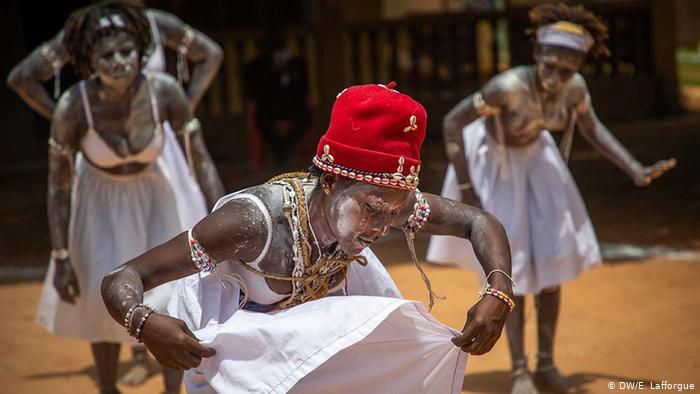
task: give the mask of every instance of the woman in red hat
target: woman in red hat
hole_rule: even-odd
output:
[[[629,153],[600,121],[593,110],[585,81],[578,71],[589,52],[595,56],[609,54],[604,42],[607,37],[607,28],[596,16],[582,7],[559,3],[539,5],[530,11],[535,42],[535,65],[516,67],[494,77],[477,92],[457,104],[444,118],[444,133],[447,152],[451,162],[443,186],[442,196],[483,208],[495,215],[504,225],[512,248],[516,301],[519,306],[509,318],[506,327],[513,368],[513,393],[536,393],[528,368],[523,346],[524,311],[522,306],[526,294],[536,294],[538,329],[538,344],[536,380],[555,392],[568,392],[571,388],[555,367],[553,359],[554,336],[559,308],[560,284],[599,264],[601,259],[595,234],[582,199],[566,165],[575,126],[597,150],[626,173],[637,186],[646,186],[675,165],[675,160],[660,161],[650,166],[644,166]],[[467,243],[448,237],[431,238],[427,259],[432,262],[453,263],[469,266],[475,261]],[[549,131],[564,131],[560,154]]]
[[[260,185],[228,195],[218,202],[213,212],[188,231],[117,268],[103,280],[102,294],[109,313],[131,334],[144,343],[163,365],[189,370],[185,379],[189,392],[345,392],[384,393],[460,392],[467,353],[482,354],[490,350],[498,339],[508,312],[512,309],[509,247],[504,231],[494,217],[477,209],[437,196],[419,193],[420,147],[425,136],[426,116],[424,108],[410,97],[395,90],[391,84],[354,86],[340,93],[333,107],[329,129],[319,142],[311,173],[284,174]],[[470,239],[488,277],[481,299],[468,311],[466,324],[461,334],[435,321],[418,303],[402,300],[397,288],[368,247],[393,227],[403,230],[415,259],[412,243],[416,230]],[[171,317],[143,304],[143,291],[182,277],[168,309]],[[430,284],[420,270],[432,296]]]

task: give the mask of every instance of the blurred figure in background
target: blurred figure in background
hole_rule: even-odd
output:
[[[626,173],[637,186],[646,186],[675,165],[675,160],[660,161],[651,166],[643,166],[622,146],[596,116],[585,81],[578,71],[589,52],[596,57],[610,54],[604,43],[608,33],[604,23],[585,8],[558,3],[539,5],[531,10],[529,16],[535,27],[531,32],[535,40],[535,65],[515,67],[494,77],[478,91],[460,102],[445,116],[443,125],[446,149],[450,162],[442,190],[443,196],[481,207],[495,215],[505,226],[512,250],[516,308],[507,320],[506,328],[512,361],[513,393],[537,393],[528,369],[523,343],[524,317],[524,295],[534,294],[537,312],[538,348],[535,381],[542,387],[555,392],[569,392],[573,388],[554,366],[554,338],[560,302],[560,285],[602,261],[593,227],[576,185],[566,165],[575,127],[603,155]],[[433,236],[429,246],[427,261],[468,265],[476,260],[467,243],[456,238]],[[549,131],[565,131],[559,150]]]
[[[260,137],[271,152],[276,165],[284,166],[295,157],[295,152],[305,132],[309,129],[311,117],[309,102],[308,81],[305,61],[301,57],[295,56],[287,45],[281,32],[277,26],[267,28],[261,43],[262,53],[244,67],[244,84],[247,103],[248,121],[254,167],[260,168],[264,159],[263,147],[256,143]]]
[[[165,72],[166,68],[164,45],[178,53],[177,71],[179,83],[187,83],[187,94],[192,112],[196,109],[217,73],[223,59],[223,52],[219,45],[209,37],[186,24],[176,16],[164,11],[149,8],[143,12],[149,23],[152,45],[147,52],[148,58],[144,63],[144,69],[152,71]],[[63,66],[71,62],[69,55],[66,51],[63,42],[64,31],[62,29],[52,38],[34,50],[16,66],[12,70],[7,78],[7,84],[34,110],[48,120],[51,120],[60,91],[60,72]],[[54,77],[54,88],[51,94],[41,85]],[[141,1],[124,1],[126,2],[141,7]],[[194,63],[190,74],[188,62]]]
[[[223,52],[219,45],[205,34],[191,27],[174,15],[164,11],[152,9],[142,11],[148,22],[152,45],[143,53],[149,57],[142,63],[145,70],[157,72],[166,72],[165,46],[177,52],[177,66],[178,82],[187,85],[187,95],[191,111],[194,112],[217,74],[223,58]],[[72,61],[64,45],[64,33],[62,29],[52,38],[34,50],[11,70],[6,82],[30,107],[46,119],[51,120],[60,91],[61,68]],[[148,374],[146,349],[141,346],[134,346],[134,365],[120,378],[121,383],[132,385],[140,384],[146,379]],[[54,78],[53,92],[48,92],[42,84]],[[123,2],[142,8],[141,1],[132,0]],[[194,63],[190,71],[188,62]],[[167,134],[171,132],[168,128],[163,131]]]
[[[142,72],[143,55],[151,41],[148,21],[140,7],[117,1],[107,1],[75,11],[66,21],[63,48],[83,80],[69,88],[60,98],[53,115],[49,145],[48,211],[52,246],[51,261],[42,292],[38,315],[39,322],[56,335],[82,339],[91,343],[101,393],[116,393],[116,375],[121,343],[134,343],[124,332],[105,320],[110,320],[99,300],[99,288],[102,277],[121,262],[161,243],[199,220],[223,193],[223,186],[204,143],[199,122],[191,113],[190,105],[180,85],[167,74]],[[161,287],[148,295],[150,304],[162,310],[169,299],[171,288]],[[178,371],[165,369],[166,393],[178,393],[181,375]]]

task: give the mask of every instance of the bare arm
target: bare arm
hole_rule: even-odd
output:
[[[190,102],[190,108],[194,111],[201,101],[207,90],[213,81],[223,60],[223,52],[220,46],[213,40],[202,32],[188,27],[194,32],[194,40],[187,53],[187,58],[190,62],[194,63],[187,91]],[[176,51],[181,43],[185,33],[186,24],[176,16],[160,10],[152,10],[156,23],[164,43],[167,47]]]
[[[481,209],[428,193],[424,193],[431,210],[430,217],[423,231],[428,234],[435,235],[449,235],[469,240],[473,246],[475,254],[486,274],[494,270],[502,270],[510,275],[511,269],[511,262],[510,249],[506,233],[501,224],[493,215]],[[490,278],[492,286],[511,296],[512,288],[510,280],[504,275],[495,275]]]
[[[182,233],[171,240],[141,255],[119,267],[102,280],[102,296],[109,313],[121,325],[127,312],[133,306],[143,301],[143,292],[165,283],[196,273],[197,269],[191,260],[187,233]],[[257,210],[255,204],[247,200],[232,200],[200,221],[193,229],[193,235],[215,261],[232,260],[252,261],[262,251],[268,234],[261,216],[248,214],[253,210]],[[191,332],[181,320],[158,314],[149,318],[141,339],[160,363],[175,368],[186,369],[198,366],[202,357],[208,357],[214,354],[212,350],[202,347]],[[145,312],[142,308],[134,311],[132,322],[138,322]]]
[[[49,154],[49,166],[47,203],[49,227],[51,239],[52,249],[68,249],[68,232],[71,209],[71,195],[73,180],[73,162],[78,143],[79,128],[81,124],[81,107],[76,89],[71,89],[60,99],[52,121]],[[74,297],[79,295],[79,288],[69,259],[55,261],[56,269],[54,285],[62,300],[74,304]]]
[[[202,133],[201,124],[197,121],[192,122],[193,116],[181,87],[170,76],[159,76],[158,78],[168,103],[168,118],[176,132],[180,144],[186,155],[190,155],[196,178],[204,194],[209,208],[211,209],[219,198],[224,194],[223,184],[212,159],[208,151]],[[185,134],[189,134],[189,147],[187,142]]]
[[[54,77],[54,67],[61,68],[68,60],[62,45],[63,31],[61,30],[58,34],[41,46],[35,49],[17,65],[12,69],[7,78],[7,84],[12,89],[21,97],[23,101],[35,111],[48,120],[52,119],[56,104],[42,84]],[[53,66],[49,58],[51,54],[55,55]]]
[[[505,232],[499,221],[492,215],[480,209],[434,195],[425,193],[424,195],[430,206],[430,217],[423,230],[426,234],[441,235],[449,235],[471,240],[477,258],[486,274],[494,272],[489,279],[489,285],[512,298],[512,283],[508,277],[511,273],[511,260],[509,243]],[[508,306],[502,301],[492,296],[484,296],[468,312],[462,335],[452,341],[464,351],[477,355],[490,351],[500,336],[509,311]],[[409,213],[413,211],[413,202],[410,198],[407,207],[397,219],[399,223]]]
[[[646,186],[655,178],[659,177],[665,172],[674,167],[676,163],[675,159],[660,161],[651,166],[646,167],[633,157],[630,153],[614,136],[598,118],[590,101],[590,96],[582,76],[577,75],[576,79],[578,93],[577,102],[578,119],[577,125],[581,133],[595,149],[602,153],[605,157],[629,176],[637,186]]]
[[[480,204],[471,184],[468,165],[468,161],[464,147],[463,128],[481,116],[489,116],[498,111],[498,107],[505,104],[503,87],[497,78],[490,81],[480,90],[462,100],[446,114],[443,120],[443,136],[448,158],[455,170],[458,183],[462,192],[463,201],[468,204],[480,206]]]

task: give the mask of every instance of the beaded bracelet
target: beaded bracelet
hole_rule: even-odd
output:
[[[142,343],[141,337],[143,330],[144,327],[148,318],[153,314],[154,314],[158,313],[154,310],[150,309],[144,315],[141,319],[137,328],[134,335],[138,343]]]
[[[131,306],[125,315],[123,324],[129,334],[131,335],[132,330],[131,329],[132,324],[131,323],[131,319],[134,311],[139,308],[142,307],[147,309],[147,311],[156,311],[152,307],[146,304],[139,303]]]
[[[213,271],[216,266],[216,264],[206,252],[202,245],[195,239],[191,228],[188,232],[188,236],[190,251],[190,256],[191,260],[197,269],[203,272],[209,272]]]
[[[427,201],[421,192],[417,189],[415,189],[414,194],[416,202],[415,202],[413,207],[414,211],[408,218],[406,224],[405,222],[404,228],[409,231],[414,233],[420,231],[425,225],[428,222],[430,214],[430,209],[429,205]]]
[[[513,311],[516,305],[514,301],[504,292],[493,288],[487,283],[485,287],[479,294],[479,299],[483,298],[486,295],[490,295],[495,297],[507,304],[511,312]]]

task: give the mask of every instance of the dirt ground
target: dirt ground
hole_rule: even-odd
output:
[[[618,392],[620,382],[642,381],[679,383],[700,385],[700,297],[697,292],[700,275],[700,257],[676,262],[667,256],[643,261],[622,261],[610,262],[581,276],[578,280],[565,284],[556,356],[560,369],[583,391],[605,394],[611,381]],[[53,337],[33,322],[40,290],[38,279],[42,276],[49,250],[45,205],[45,163],[38,162],[31,166],[0,171],[0,238],[3,244],[0,250],[0,314],[4,319],[4,333],[0,339],[0,393],[94,393],[92,359],[88,345],[80,341]],[[633,154],[645,163],[668,157],[678,157],[679,166],[648,188],[637,189],[617,170],[579,138],[575,142],[570,167],[580,189],[601,242],[671,247],[700,252],[700,132],[700,115],[692,115],[669,120],[647,121],[610,126]],[[475,300],[479,286],[474,274],[454,268],[426,266],[436,291],[449,298],[436,304],[433,312],[438,319],[455,328],[461,328],[467,309]],[[509,390],[509,359],[504,336],[489,355],[469,358],[463,393],[501,393]],[[395,238],[376,246],[376,252],[388,268],[406,297],[426,301],[426,291],[409,259],[404,242]],[[440,142],[427,141],[423,150],[425,166],[421,178],[421,190],[438,193],[446,165]],[[255,173],[227,157],[215,158],[229,191],[264,181],[276,172]],[[136,388],[122,387],[123,393],[157,393],[163,390],[153,362],[153,374],[143,386]],[[531,301],[527,306],[527,352],[534,357],[536,347],[534,308]],[[424,256],[426,240],[419,237],[418,254]],[[128,349],[123,349],[121,370],[130,358]]]
[[[565,284],[556,357],[562,371],[583,391],[594,393],[607,393],[609,381],[617,385],[621,381],[645,381],[700,384],[700,304],[696,286],[700,279],[700,264],[696,262],[676,262],[665,260],[606,265],[584,274],[578,280]],[[53,337],[33,322],[40,289],[40,283],[9,284],[0,287],[0,315],[5,317],[4,334],[0,339],[0,393],[95,393],[94,370],[88,345],[80,341]],[[474,302],[479,285],[474,274],[453,268],[429,266],[427,270],[435,288],[448,299],[438,302],[433,312],[438,319],[454,328],[461,328],[467,308]],[[509,390],[509,359],[506,340],[503,336],[493,350],[484,356],[469,358],[462,393],[503,393]],[[405,297],[426,301],[426,292],[412,264],[396,264],[388,267]],[[157,393],[163,391],[159,375],[152,375],[144,385],[136,388],[121,387],[124,394]],[[532,355],[536,346],[534,308],[531,302],[526,307],[527,315],[528,353]],[[123,350],[122,369],[129,358],[129,351]]]

